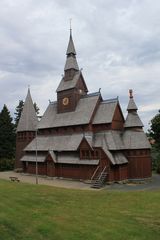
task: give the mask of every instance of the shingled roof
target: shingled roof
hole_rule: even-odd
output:
[[[17,128],[17,132],[24,131],[35,131],[38,123],[38,120],[33,103],[30,92],[29,88],[28,91],[27,96],[25,100],[24,105],[19,122]]]
[[[127,106],[127,111],[132,110],[138,110],[138,109],[133,98],[133,97],[129,99],[128,108]]]
[[[40,162],[44,162],[46,158],[46,154],[41,155],[43,154],[38,154],[37,156],[34,154],[28,154],[30,155],[26,154],[21,158],[21,161],[28,162],[37,162],[35,161]]]
[[[115,99],[107,100],[100,103],[100,104],[93,120],[93,124],[98,124],[111,123],[113,118],[116,107],[118,102],[117,98]]]
[[[124,142],[123,144],[122,132],[120,131],[108,130],[108,131],[96,133],[94,137],[94,142],[95,146],[100,146],[102,145],[102,141],[104,141],[106,146],[108,150],[120,150],[125,149]]]
[[[138,108],[137,107],[133,98],[133,92],[131,89],[129,90],[130,96],[129,103],[127,108],[128,114],[126,118],[125,123],[124,125],[125,129],[130,128],[142,128],[143,126],[143,124],[137,113]]]
[[[68,45],[66,55],[67,55],[71,54],[76,55],[76,51],[74,45],[73,39],[72,38],[72,34],[70,30],[69,44],[68,42]]]
[[[76,53],[72,37],[72,34],[70,30],[70,36],[68,46],[67,51],[66,53],[67,57],[64,69],[65,71],[69,69],[72,69],[79,70],[78,64],[76,58]]]
[[[23,150],[28,151],[35,151],[37,148],[37,151],[46,151],[50,150],[57,151],[76,151],[78,148],[84,136],[82,135],[84,134],[71,134],[73,135],[53,136],[37,136],[37,138],[33,139],[31,143]]]
[[[136,131],[126,130],[123,135],[123,140],[125,147],[125,149],[150,149],[151,147],[146,135],[143,131]]]
[[[87,96],[80,99],[75,110],[76,111],[64,113],[57,113],[57,102],[51,103],[49,105],[41,120],[38,125],[38,129],[51,128],[65,126],[70,126],[77,125],[88,124],[90,121],[94,111],[96,105],[99,98],[99,94],[95,94],[91,95],[87,95]]]
[[[74,76],[72,80],[66,81],[64,80],[64,76],[62,79],[56,91],[59,92],[65,90],[71,89],[75,87],[79,79],[81,72],[82,71],[78,71]]]
[[[68,56],[66,60],[66,61],[65,65],[64,70],[72,69],[79,70],[78,64],[75,56]]]
[[[129,112],[126,118],[124,126],[125,128],[138,127],[142,127],[144,126],[140,118],[137,113],[138,112]]]

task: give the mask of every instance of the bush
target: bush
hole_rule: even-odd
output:
[[[151,153],[152,155],[152,169],[158,173],[160,173],[160,150],[155,144],[154,146],[153,144]]]
[[[14,164],[15,160],[12,158],[13,159],[1,158],[0,161],[0,171],[13,170],[14,168]]]

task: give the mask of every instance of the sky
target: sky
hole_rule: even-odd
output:
[[[14,119],[14,112],[19,100],[25,100],[29,85],[33,101],[39,106],[41,115],[44,113],[49,101],[56,101],[56,89],[64,72],[64,66],[66,58],[66,51],[69,39],[69,19],[72,18],[72,34],[77,54],[78,67],[83,69],[82,72],[86,83],[90,92],[97,92],[100,87],[103,99],[108,99],[118,97],[125,117],[127,113],[126,110],[128,103],[128,90],[133,89],[134,98],[139,110],[139,115],[147,131],[150,120],[157,114],[160,107],[160,86],[159,82],[160,74],[160,0],[82,0],[80,1],[70,0],[2,0],[0,2],[0,111],[6,103]]]

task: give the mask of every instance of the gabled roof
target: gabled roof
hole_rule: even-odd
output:
[[[51,103],[50,103],[41,120],[38,125],[38,129],[51,128],[65,126],[70,126],[77,125],[88,124],[91,120],[94,110],[98,100],[99,100],[99,94],[94,94],[96,95],[85,95],[87,96],[81,98],[78,103],[76,107],[75,111],[71,112],[61,113],[57,113],[57,102]]]
[[[113,118],[116,107],[118,103],[117,97],[116,99],[107,100],[100,103],[100,104],[93,120],[93,124],[98,124],[111,123]]]
[[[26,131],[35,131],[38,123],[38,120],[33,103],[30,92],[29,88],[28,90],[27,97],[26,97],[24,105],[19,122],[17,128],[17,132]]]
[[[126,128],[129,127],[129,128],[132,127],[142,127],[144,126],[142,122],[137,113],[138,112],[129,112],[125,121],[124,127]]]
[[[123,164],[128,162],[128,160],[127,160],[122,152],[114,152],[114,153],[110,150],[119,150],[124,149],[124,146],[121,138],[119,146],[115,146],[115,140],[112,135],[112,137],[108,135],[105,134],[107,133],[98,133],[97,135],[96,133],[94,140],[94,144],[93,142],[94,147],[101,147],[110,160],[113,165],[118,164]],[[118,134],[120,135],[120,133],[116,132],[115,134],[114,131],[110,131],[110,133],[111,135]],[[108,142],[111,141],[110,145],[109,146]]]

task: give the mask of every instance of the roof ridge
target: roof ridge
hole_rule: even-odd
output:
[[[118,97],[114,98],[108,99],[102,101],[101,103],[103,104],[104,103],[114,102],[118,102]]]
[[[81,97],[86,98],[88,97],[101,95],[101,93],[99,92],[95,92],[87,94]]]

